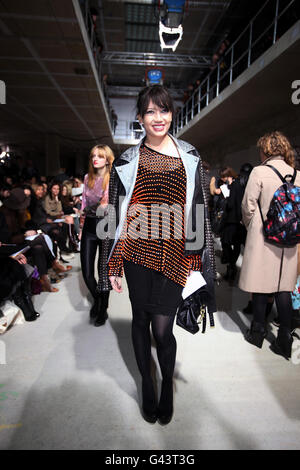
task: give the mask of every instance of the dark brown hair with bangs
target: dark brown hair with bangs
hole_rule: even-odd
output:
[[[151,101],[157,106],[162,109],[165,109],[173,114],[174,114],[174,107],[172,98],[169,93],[167,89],[161,85],[152,85],[141,90],[138,97],[137,104],[137,115],[144,117],[149,105],[150,101]]]

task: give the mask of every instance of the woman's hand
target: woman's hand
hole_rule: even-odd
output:
[[[23,254],[20,254],[15,257],[15,258],[18,262],[20,264],[25,264],[27,263],[27,259],[26,258]]]
[[[78,234],[78,238],[80,242],[81,241],[82,235],[82,229],[80,229]]]
[[[123,292],[122,287],[122,282],[121,284],[122,279],[121,277],[113,276],[109,276],[109,279],[111,283],[112,289],[119,293]]]
[[[52,224],[53,222],[53,220],[49,218],[48,219],[47,217],[46,222]]]
[[[64,218],[64,219],[66,223],[71,225],[74,224],[74,220],[72,216],[68,215],[67,214]]]

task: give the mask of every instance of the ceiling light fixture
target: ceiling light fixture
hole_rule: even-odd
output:
[[[165,0],[160,10],[159,17],[159,31],[160,45],[162,50],[166,49],[170,49],[174,52],[182,38],[183,33],[183,29],[182,25],[185,0]]]

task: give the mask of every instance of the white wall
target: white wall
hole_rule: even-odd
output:
[[[125,120],[130,121],[135,120],[136,114],[136,98],[134,97],[126,97],[122,98],[110,98],[111,107],[114,109],[118,117],[118,121]]]

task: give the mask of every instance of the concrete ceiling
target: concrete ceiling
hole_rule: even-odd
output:
[[[131,52],[146,52],[161,53],[158,30],[158,11],[157,2],[149,2],[137,1],[125,2],[106,0],[93,0],[92,4],[96,7],[102,6],[98,20],[102,42],[105,50]],[[228,12],[231,0],[204,1],[188,1],[183,20],[183,37],[176,50],[175,55],[182,55],[197,56],[202,55],[211,57],[217,47],[224,37],[224,28],[217,29]],[[123,66],[106,64],[105,71],[108,75],[108,83],[112,85],[143,86],[145,82],[145,66]],[[187,86],[189,81],[193,81],[201,75],[202,69],[188,69],[183,65],[174,67],[163,67],[164,77],[164,83],[168,86],[183,88]],[[169,52],[165,49],[164,54],[174,54]]]
[[[99,90],[99,80],[91,63],[91,51],[87,49],[74,7],[76,0],[0,0],[0,79],[6,83],[7,104],[0,107],[0,146],[4,144],[33,151],[44,151],[45,135],[54,134],[59,136],[62,151],[72,153],[90,148],[93,143],[104,141],[114,148],[111,132]],[[155,7],[145,0],[127,2],[111,0],[91,0],[91,4],[98,8],[97,26],[104,52],[110,51],[131,52],[136,48],[155,49],[157,44],[153,30],[157,22]],[[190,1],[183,20],[184,36],[175,54],[188,55],[211,55],[223,39],[225,32],[245,18],[246,11],[237,0]],[[102,74],[107,73],[109,85],[140,87],[144,85],[145,65],[102,64]],[[166,84],[179,91],[201,74],[201,70],[177,66],[164,69]]]
[[[268,50],[228,88],[195,118],[195,122],[183,129],[180,138],[186,140],[217,161],[223,155],[255,144],[260,135],[275,129],[286,132],[288,136],[300,138],[300,105],[293,103],[292,96],[294,90],[291,85],[299,75],[300,40],[300,20],[272,47]]]
[[[89,59],[71,0],[42,0],[38,1],[28,0],[0,0],[0,42],[1,46],[0,61],[1,79],[6,83],[7,104],[0,108],[1,118],[0,141],[13,145],[27,145],[31,142],[32,146],[43,147],[46,134],[59,134],[63,145],[70,148],[75,148],[87,141],[93,142],[96,138],[108,140],[112,145],[111,135]]]

